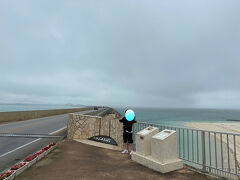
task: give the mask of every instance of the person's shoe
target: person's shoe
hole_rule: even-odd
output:
[[[128,153],[128,150],[126,149],[125,148],[122,152],[122,154]]]
[[[132,155],[134,151],[132,150],[131,149],[130,155]]]

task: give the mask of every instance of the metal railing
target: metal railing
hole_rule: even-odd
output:
[[[54,138],[58,139],[58,138],[62,139],[65,137],[63,136],[52,135],[46,134],[27,134],[11,133],[0,133],[0,138],[2,137],[6,137],[21,138],[51,138],[56,139]]]
[[[196,168],[201,169],[201,171],[232,179],[236,178],[240,178],[240,163],[239,165],[240,157],[240,134],[236,133],[230,133],[204,130],[181,127],[170,126],[159,124],[147,123],[141,122],[137,122],[134,126],[134,144],[135,142],[136,132],[137,132],[149,126],[158,127],[160,132],[165,129],[170,129],[176,131],[178,136],[178,158],[183,159],[185,164],[192,166]]]

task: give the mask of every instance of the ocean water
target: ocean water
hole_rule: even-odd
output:
[[[21,104],[0,104],[0,112],[4,112],[19,111],[37,110],[44,110],[57,109],[80,108],[84,107],[85,106],[80,106],[64,105],[41,105],[23,104],[25,105]]]
[[[183,125],[187,122],[231,122],[225,120],[229,119],[240,120],[240,110],[233,110],[227,109],[229,110],[215,109],[172,109],[150,108],[131,108],[135,111],[136,119],[137,121],[153,123],[164,124],[172,125],[176,126]],[[115,109],[123,115],[125,109],[121,108],[113,108]]]
[[[148,108],[132,108],[135,113],[137,121],[153,123],[173,125],[175,126],[184,125],[185,122],[230,122],[225,120],[229,119],[240,120],[240,110],[233,110],[227,109],[229,110],[215,109],[180,109]],[[80,108],[85,106],[59,105],[28,105],[18,104],[14,105],[10,104],[0,104],[0,112],[22,111],[33,110],[40,110],[57,109],[76,108]],[[113,108],[124,115],[125,108]]]

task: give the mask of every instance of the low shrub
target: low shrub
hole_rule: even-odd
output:
[[[17,164],[10,169],[12,170],[16,170],[22,167],[26,164],[26,162],[22,162],[18,164]]]

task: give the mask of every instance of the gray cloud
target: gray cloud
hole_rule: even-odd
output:
[[[240,2],[236,0],[228,1],[223,0],[203,1],[176,0],[166,1],[104,1],[44,1],[34,2],[26,1],[0,1],[0,8],[0,102],[57,103],[101,104],[113,106],[142,106],[175,107],[232,108],[240,108],[240,63],[239,59],[240,55]]]

